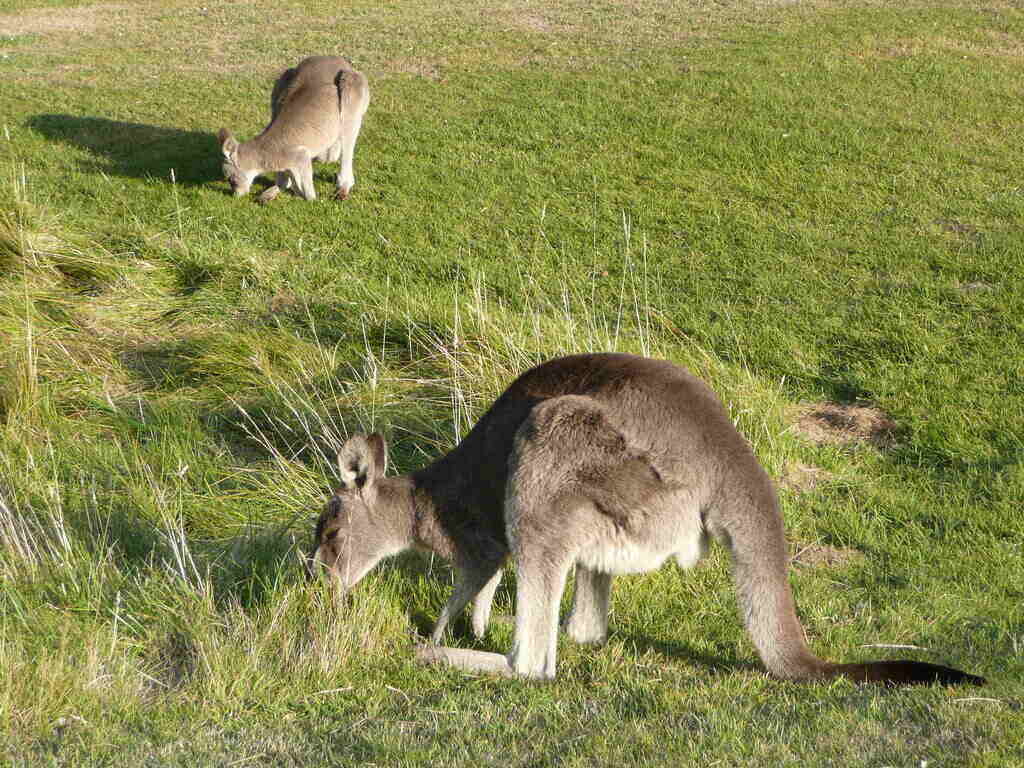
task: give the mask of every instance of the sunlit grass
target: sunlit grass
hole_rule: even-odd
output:
[[[0,755],[14,764],[674,764],[1011,765],[1022,761],[1021,517],[1024,398],[1020,65],[1024,18],[1012,3],[725,2],[374,4],[360,1],[342,8],[319,2],[285,13],[261,3],[204,8],[177,3],[2,5],[0,124],[0,652]],[[992,684],[979,692],[787,685],[765,678],[742,632],[722,551],[691,573],[670,569],[616,581],[610,642],[600,649],[563,646],[555,685],[479,679],[413,664],[411,650],[444,605],[451,574],[440,559],[411,554],[381,567],[342,605],[302,576],[312,523],[335,480],[334,451],[354,431],[383,431],[394,472],[411,471],[453,447],[513,377],[552,355],[612,349],[671,358],[710,382],[773,477],[798,462],[829,473],[813,491],[781,491],[794,551],[825,545],[858,555],[835,568],[802,563],[793,576],[800,612],[815,650],[842,661],[888,655],[879,645],[918,646],[904,653],[985,674]],[[225,124],[247,137],[262,128],[273,75],[308,52],[346,52],[370,75],[373,98],[356,156],[357,187],[345,205],[285,198],[265,207],[231,198],[219,176],[214,130]],[[793,426],[799,403],[827,400],[877,406],[897,424],[889,446],[811,444]],[[498,621],[479,642],[457,625],[454,642],[505,652],[512,630]],[[194,41],[195,56],[168,58],[170,39]],[[511,577],[497,595],[499,614],[512,611]]]

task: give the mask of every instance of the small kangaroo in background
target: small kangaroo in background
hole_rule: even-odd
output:
[[[475,597],[471,628],[478,636],[484,633],[504,560],[511,552],[517,567],[515,634],[509,655],[426,645],[418,651],[421,660],[446,662],[468,670],[546,678],[555,677],[559,606],[570,568],[576,569],[573,605],[564,625],[569,637],[581,643],[601,643],[606,637],[612,576],[656,569],[671,556],[684,568],[694,566],[706,551],[710,535],[730,550],[742,617],[767,671],[782,679],[811,680],[845,677],[858,682],[984,684],[984,679],[957,670],[914,660],[835,664],[816,657],[808,647],[795,608],[787,573],[788,558],[779,503],[772,482],[712,389],[683,369],[668,362],[621,354],[589,354],[553,359],[523,374],[500,396],[459,445],[427,467],[403,476],[385,477],[386,445],[380,434],[353,436],[337,455],[343,485],[329,501],[317,524],[310,572],[323,567],[343,591],[352,587],[381,559],[414,546],[450,558],[457,572],[456,585],[430,639],[439,644],[447,624]]]
[[[276,182],[257,198],[262,204],[273,200],[281,190],[293,187],[300,196],[308,200],[316,199],[311,161],[340,162],[336,183],[336,198],[347,199],[354,185],[353,160],[355,146],[370,96],[367,78],[342,57],[317,56],[307,58],[281,75],[274,85],[271,98],[271,122],[259,136],[240,144],[226,128],[221,129],[218,136],[224,158],[223,171],[236,197],[247,194],[254,179],[264,172],[276,172]]]

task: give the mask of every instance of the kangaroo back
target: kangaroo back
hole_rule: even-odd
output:
[[[338,85],[344,65],[351,69],[347,62],[339,57],[313,57],[303,61],[296,67],[288,70],[279,77],[272,92],[271,121],[259,138],[267,148],[283,148],[305,147],[313,158],[336,143],[340,134],[341,102]]]
[[[339,110],[341,85],[346,73],[355,73],[351,63],[343,57],[323,56],[314,56],[304,60],[295,67],[285,70],[275,83],[271,97],[271,106],[272,122],[285,105],[289,103],[301,88],[316,85],[334,84],[339,94]]]

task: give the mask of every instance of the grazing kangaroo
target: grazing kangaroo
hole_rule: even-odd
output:
[[[551,360],[521,375],[498,399],[456,448],[427,467],[403,476],[385,477],[386,447],[381,435],[353,436],[337,455],[342,483],[317,523],[311,569],[324,567],[343,591],[353,586],[381,559],[411,547],[430,549],[454,562],[457,583],[430,639],[439,644],[447,624],[475,597],[471,628],[478,635],[484,633],[506,555],[514,555],[518,578],[514,640],[510,655],[437,647],[422,648],[421,659],[447,662],[466,669],[541,678],[555,677],[559,604],[570,568],[577,568],[573,604],[564,627],[571,638],[585,644],[605,641],[612,575],[652,570],[673,556],[682,567],[693,567],[706,551],[709,534],[730,549],[742,618],[769,673],[787,680],[814,680],[843,677],[860,682],[982,684],[984,679],[954,669],[912,660],[833,665],[809,650],[795,608],[787,574],[788,560],[782,519],[773,483],[711,389],[684,369],[668,362],[621,354],[587,354]]]
[[[342,57],[317,56],[305,59],[294,68],[286,70],[276,82],[271,95],[271,122],[260,135],[240,144],[226,128],[222,128],[218,135],[224,159],[223,171],[237,197],[247,194],[254,179],[263,172],[276,172],[276,183],[261,194],[258,200],[263,203],[273,200],[282,190],[293,186],[300,196],[310,201],[317,198],[313,183],[312,161],[340,163],[336,184],[336,198],[346,199],[354,186],[353,157],[355,146],[370,96],[367,79]]]

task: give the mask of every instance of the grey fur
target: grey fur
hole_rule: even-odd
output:
[[[237,197],[247,194],[254,179],[263,172],[276,172],[276,183],[261,194],[258,201],[265,203],[275,198],[281,190],[293,187],[303,199],[312,200],[316,197],[313,181],[312,161],[340,163],[336,183],[336,197],[346,199],[354,185],[353,159],[355,146],[370,96],[367,79],[342,57],[317,56],[305,59],[294,68],[286,70],[275,83],[271,98],[271,122],[261,134],[247,142],[239,143],[226,128],[220,130],[218,137],[224,159],[223,171]]]
[[[370,473],[364,486],[339,489],[318,522],[313,560],[333,575],[343,590],[351,587],[383,557],[413,546],[435,552],[454,562],[458,581],[430,639],[440,643],[447,623],[475,597],[472,627],[477,636],[485,631],[502,564],[510,553],[517,564],[516,625],[510,655],[431,647],[418,651],[423,661],[444,661],[466,669],[547,678],[555,677],[559,604],[569,570],[576,567],[574,603],[565,625],[568,635],[578,642],[599,643],[605,640],[612,576],[655,569],[671,556],[688,568],[704,556],[710,535],[730,550],[742,617],[766,669],[779,678],[805,680],[842,675],[865,682],[980,682],[959,671],[915,661],[836,665],[819,659],[808,648],[794,606],[787,573],[788,559],[781,514],[773,484],[713,391],[682,368],[668,362],[620,354],[592,354],[555,359],[526,372],[506,390],[455,449],[423,469],[392,479]],[[356,436],[341,451],[351,457],[381,438]]]

